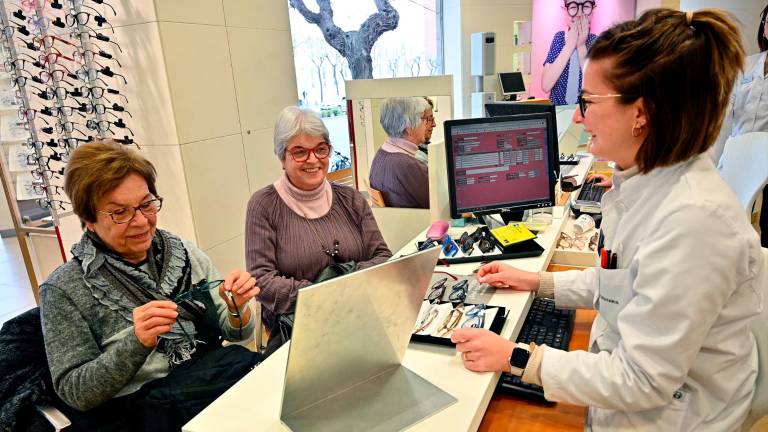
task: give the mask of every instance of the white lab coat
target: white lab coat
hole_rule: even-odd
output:
[[[625,179],[616,176],[613,188],[603,196],[603,230],[606,248],[618,253],[617,270],[593,269],[555,273],[555,299],[558,307],[595,308],[598,312],[591,331],[590,351],[567,352],[546,347],[540,371],[545,395],[550,400],[590,406],[587,430],[730,431],[738,429],[747,415],[757,373],[757,351],[749,325],[762,306],[762,295],[755,276],[763,264],[759,241],[732,191],[721,179],[710,159],[704,154],[689,161]]]

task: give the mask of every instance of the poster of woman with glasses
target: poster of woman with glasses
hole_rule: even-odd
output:
[[[529,86],[531,95],[544,98],[548,97],[556,105],[575,104],[581,89],[582,71],[588,50],[600,32],[615,23],[635,18],[635,0],[534,0],[532,25],[533,29],[532,42],[533,71],[532,82],[541,84]],[[544,41],[551,41],[548,45]]]

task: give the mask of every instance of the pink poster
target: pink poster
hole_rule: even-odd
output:
[[[636,0],[533,0],[532,23],[532,41],[531,64],[532,80],[529,86],[529,95],[541,98],[548,98],[557,105],[574,104],[581,88],[582,66],[588,49],[601,32],[616,23],[635,18]]]

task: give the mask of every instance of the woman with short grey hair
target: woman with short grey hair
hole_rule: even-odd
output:
[[[289,106],[284,109],[274,125],[274,150],[276,155],[280,160],[284,159],[286,147],[290,139],[302,133],[314,136],[322,137],[326,143],[330,143],[329,133],[325,125],[319,117],[313,111],[293,106]]]
[[[284,172],[278,180],[254,193],[248,204],[246,223],[246,261],[248,270],[256,279],[261,289],[262,319],[267,329],[274,330],[277,316],[293,312],[298,290],[311,284],[327,266],[334,264],[354,262],[357,270],[386,261],[392,255],[382,237],[367,201],[361,194],[349,187],[329,182],[326,177],[332,148],[326,127],[315,112],[291,106],[281,110],[274,127],[274,150],[281,162]]]
[[[387,206],[414,208],[429,208],[428,174],[426,165],[417,159],[418,146],[426,142],[430,136],[435,123],[432,109],[427,101],[422,97],[410,97],[406,98],[388,98],[380,105],[380,122],[383,128],[388,133],[388,138],[374,156],[369,176],[370,186],[381,193]]]

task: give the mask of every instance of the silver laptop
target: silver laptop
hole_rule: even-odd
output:
[[[287,365],[281,413],[281,420],[294,431],[400,431],[453,403],[456,399],[401,365],[424,296],[437,260],[440,248],[433,248],[302,289],[298,294],[295,320]]]

